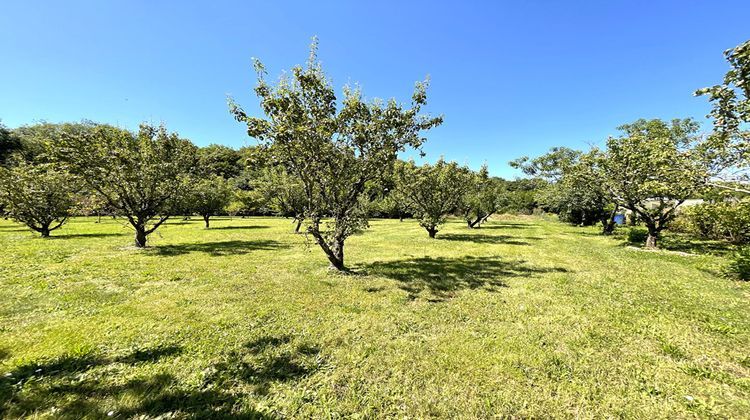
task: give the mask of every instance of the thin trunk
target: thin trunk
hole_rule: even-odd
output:
[[[295,229],[295,233],[299,233],[303,220],[302,218],[296,218],[297,221]]]
[[[100,223],[101,221],[101,215],[98,211],[97,214],[97,222],[95,223]]]
[[[210,215],[203,215],[203,217],[205,224],[205,228],[208,229],[209,229],[209,221]]]
[[[619,205],[615,205],[614,209],[610,212],[609,217],[605,220],[603,220],[603,235],[609,235],[613,233],[615,228],[615,218],[619,209]]]
[[[436,228],[437,227],[428,227],[426,229],[430,238],[435,238],[438,231]]]

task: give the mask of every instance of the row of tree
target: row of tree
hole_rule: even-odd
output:
[[[137,247],[145,246],[149,235],[173,215],[201,215],[208,229],[211,216],[241,212],[270,213],[294,218],[297,232],[309,214],[304,185],[282,165],[274,163],[266,149],[248,147],[238,151],[217,145],[200,148],[161,127],[143,125],[136,134],[107,125],[84,122],[60,124],[43,123],[8,131],[17,146],[11,158],[5,159],[0,178],[3,187],[0,199],[6,214],[46,236],[63,225],[70,216],[76,214],[121,216],[126,218],[135,230]],[[417,217],[432,238],[449,215],[462,215],[470,228],[477,228],[498,210],[511,210],[523,182],[490,177],[486,165],[477,172],[440,159],[435,165],[416,166],[413,161],[396,160],[391,174],[370,182],[358,202],[364,216]],[[331,218],[332,211],[324,206],[321,211],[323,218]]]
[[[698,91],[713,102],[714,133],[702,137],[694,120],[641,120],[619,127],[623,135],[608,139],[606,149],[581,152],[560,147],[537,159],[522,158],[511,163],[535,178],[510,182],[489,176],[486,167],[477,172],[443,160],[424,166],[398,160],[398,153],[422,148],[424,132],[442,123],[442,118],[421,113],[427,102],[427,81],[417,83],[408,106],[393,100],[366,100],[359,89],[344,88],[342,98],[337,97],[317,58],[317,41],[313,42],[306,66],[296,66],[275,85],[267,83],[264,65],[256,60],[257,83],[255,90],[266,118],[249,115],[230,98],[229,109],[234,118],[247,126],[247,133],[261,144],[238,151],[220,146],[200,148],[161,127],[142,125],[136,133],[99,123],[41,124],[10,130],[1,128],[2,204],[8,214],[46,236],[66,221],[76,201],[126,218],[135,230],[135,246],[146,246],[148,236],[174,214],[201,214],[208,227],[210,215],[266,206],[281,215],[295,218],[298,230],[303,222],[335,269],[344,270],[344,243],[349,236],[366,228],[374,209],[397,216],[413,215],[433,238],[449,214],[463,215],[469,227],[477,227],[502,208],[533,210],[537,205],[559,213],[563,219],[588,224],[603,220],[605,234],[614,228],[613,218],[622,207],[636,214],[648,228],[647,246],[655,247],[660,232],[675,218],[677,206],[709,185],[741,191],[750,153],[748,145],[750,41],[725,53],[732,67],[723,84]]]
[[[561,219],[580,225],[590,225],[601,221],[604,234],[611,233],[614,227],[614,217],[623,209],[629,211],[634,219],[640,220],[648,229],[646,247],[656,247],[659,235],[677,216],[680,205],[690,198],[709,198],[741,208],[750,191],[750,132],[746,129],[750,120],[750,40],[724,53],[731,67],[722,84],[698,90],[695,95],[707,95],[713,105],[714,131],[706,136],[699,133],[699,124],[691,119],[678,119],[668,122],[656,119],[639,121],[619,127],[621,135],[609,138],[604,149],[594,148],[585,152],[560,147],[534,159],[525,157],[512,161],[511,165],[540,180],[544,186],[537,191],[536,196],[541,206],[560,215]],[[700,207],[707,212],[720,213],[709,207]],[[724,211],[739,220],[735,213]]]

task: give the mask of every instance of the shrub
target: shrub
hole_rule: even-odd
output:
[[[726,274],[730,277],[746,281],[750,280],[750,247],[744,247],[735,253],[730,263],[726,269]]]
[[[690,233],[709,239],[727,240],[732,243],[741,244],[750,242],[750,201],[746,200],[738,202],[724,202],[699,205],[685,209],[680,216],[682,229]]]
[[[631,227],[628,231],[627,238],[628,242],[633,243],[641,244],[645,242],[647,238],[648,234],[648,230],[644,228],[636,227]]]

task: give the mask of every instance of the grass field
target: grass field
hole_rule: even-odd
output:
[[[291,221],[276,218],[216,219],[207,231],[200,220],[169,222],[152,236],[149,250],[131,248],[132,232],[115,220],[75,219],[47,241],[8,221],[0,221],[0,417],[170,417],[388,417],[637,417],[750,417],[750,284],[730,281],[714,274],[723,262],[721,256],[690,256],[667,252],[646,252],[598,235],[594,228],[577,228],[539,218],[503,217],[478,230],[468,230],[459,221],[450,222],[434,241],[413,221],[374,220],[370,230],[347,241],[347,263],[355,273],[346,276],[329,272],[323,253],[303,235],[294,235]]]

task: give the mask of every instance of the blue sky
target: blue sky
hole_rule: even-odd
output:
[[[322,1],[249,2],[131,1],[3,1],[0,5],[0,120],[12,127],[40,120],[55,122],[88,119],[134,128],[142,121],[161,122],[198,144],[220,143],[236,147],[253,142],[227,112],[226,95],[231,95],[250,112],[257,112],[251,57],[260,57],[273,77],[306,59],[311,35],[320,37],[320,59],[337,87],[358,81],[367,96],[408,100],[415,81],[431,75],[428,111],[446,116],[444,125],[430,132],[425,150],[432,161],[441,155],[476,168],[486,161],[493,174],[510,177],[517,174],[506,162],[523,154],[536,155],[557,144],[583,149],[616,133],[615,126],[641,118],[695,117],[704,123],[708,107],[704,98],[693,98],[694,89],[719,82],[727,68],[721,52],[750,38],[749,1],[581,1],[449,2],[425,1],[330,2]]]

